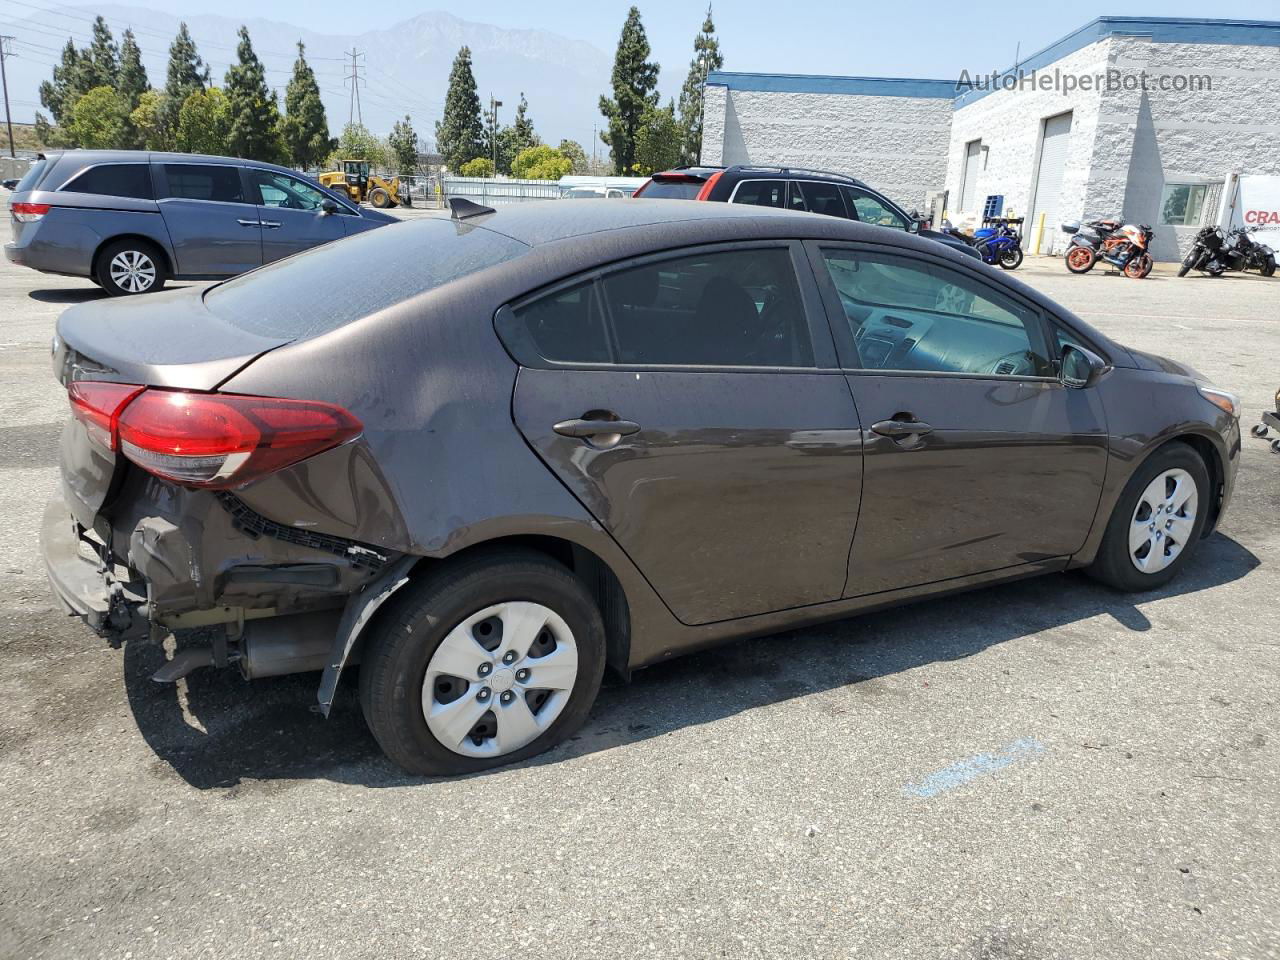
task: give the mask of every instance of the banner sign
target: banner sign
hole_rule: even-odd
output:
[[[1269,234],[1264,242],[1280,250],[1280,176],[1256,175],[1244,175],[1239,177],[1235,207],[1232,213],[1231,226],[1258,227],[1258,235]]]

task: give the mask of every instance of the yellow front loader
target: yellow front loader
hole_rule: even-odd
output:
[[[412,200],[406,185],[402,185],[398,177],[388,178],[372,173],[371,162],[361,159],[348,159],[341,161],[341,169],[320,174],[318,179],[321,184],[331,189],[346,193],[349,198],[358,203],[366,201],[376,208],[387,208],[397,204],[407,207],[412,206]]]

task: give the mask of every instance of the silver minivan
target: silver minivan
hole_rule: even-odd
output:
[[[361,207],[286,168],[250,160],[174,153],[72,150],[41,155],[16,187],[10,201],[13,239],[3,247],[8,260],[42,272],[88,277],[112,295],[132,295],[160,290],[168,279],[193,280],[223,279],[323,243],[397,221],[394,217]]]

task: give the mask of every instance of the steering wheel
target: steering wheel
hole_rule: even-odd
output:
[[[1010,353],[998,358],[989,365],[987,372],[993,374],[1013,376],[1030,376],[1035,375],[1036,369],[1029,351],[1022,350]],[[1012,365],[1012,369],[1008,369],[1008,365]]]

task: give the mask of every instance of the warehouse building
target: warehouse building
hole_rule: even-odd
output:
[[[1201,224],[1244,222],[1246,189],[1271,194],[1280,177],[1280,22],[1173,18],[1101,17],[1004,71],[937,80],[782,75],[712,72],[707,81],[702,162],[810,166],[850,173],[885,191],[909,209],[933,204],[956,222],[975,222],[988,196],[1002,196],[1005,213],[1026,217],[1025,247],[1058,253],[1065,244],[1061,221],[1111,216],[1155,227],[1155,259],[1177,260]]]

